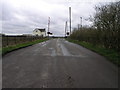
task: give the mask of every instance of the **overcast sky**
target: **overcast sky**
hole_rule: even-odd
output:
[[[0,23],[0,27],[2,27],[2,33],[9,34],[32,34],[32,31],[36,28],[46,28],[47,31],[48,17],[50,17],[50,31],[55,35],[64,35],[65,21],[69,21],[69,7],[71,7],[72,11],[72,28],[77,27],[77,24],[80,23],[80,17],[83,17],[83,25],[91,25],[92,23],[88,21],[84,20],[87,19],[91,15],[93,16],[95,12],[94,8],[95,6],[96,5],[100,3],[103,4],[110,2],[113,2],[118,0],[0,0],[0,5],[2,8],[2,17],[0,12]]]

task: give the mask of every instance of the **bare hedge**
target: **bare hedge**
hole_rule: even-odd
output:
[[[115,3],[110,3],[106,5],[97,6],[95,7],[96,13],[93,20],[94,25],[92,27],[86,28],[88,27],[83,27],[82,29],[78,30],[79,29],[74,29],[74,30],[71,35],[70,38],[75,39],[80,41],[84,41],[89,42],[95,45],[99,45],[98,44],[103,46],[104,47],[114,49],[120,51],[120,41],[119,43],[120,39],[120,2],[113,2]]]

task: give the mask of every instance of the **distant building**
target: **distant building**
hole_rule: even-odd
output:
[[[41,36],[45,37],[46,35],[46,30],[45,29],[41,29],[37,28],[33,31],[33,35],[37,36]]]

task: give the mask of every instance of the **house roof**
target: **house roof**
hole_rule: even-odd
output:
[[[37,31],[38,30],[42,32],[45,32],[45,28],[43,29],[37,28],[33,31]]]

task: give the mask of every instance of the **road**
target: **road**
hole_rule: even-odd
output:
[[[3,78],[3,88],[117,88],[118,86],[118,68],[113,64],[104,58],[104,57],[97,54],[85,48],[76,44],[71,43],[63,39],[53,39],[37,44],[21,49],[12,52],[7,54],[3,57],[2,65],[3,75],[2,80]]]

